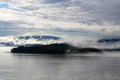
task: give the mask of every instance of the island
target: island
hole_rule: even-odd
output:
[[[102,51],[96,48],[86,48],[76,47],[69,44],[63,43],[58,43],[60,44],[56,43],[55,44],[41,45],[27,46],[19,46],[16,48],[14,48],[10,51],[13,53],[27,53],[31,54],[29,53],[34,54],[32,53],[41,54],[58,54],[73,53],[85,53],[94,52],[99,53]]]

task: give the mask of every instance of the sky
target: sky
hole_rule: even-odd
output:
[[[0,0],[0,36],[5,36],[23,34],[30,33],[56,35],[68,36],[71,37],[71,36],[77,39],[77,37],[84,37],[85,39],[94,38],[120,38],[120,34],[119,36],[120,30],[120,0]]]

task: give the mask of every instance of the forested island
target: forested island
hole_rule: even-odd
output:
[[[94,48],[83,48],[77,47],[64,43],[57,44],[56,42],[56,44],[42,45],[27,46],[19,46],[16,48],[14,48],[10,51],[13,53],[29,53],[30,55],[30,53],[45,54],[58,54],[73,53],[83,53],[94,52],[99,53],[102,51],[100,49]]]

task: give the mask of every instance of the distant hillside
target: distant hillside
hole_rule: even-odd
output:
[[[0,42],[0,46],[13,46],[15,44],[12,42]]]
[[[102,51],[120,51],[120,48],[116,48],[110,49],[105,48],[107,49],[102,49]]]
[[[38,35],[33,35],[35,36],[20,36],[16,37],[16,38],[24,40],[34,39],[38,41],[43,40],[57,40],[62,39],[60,37],[52,36],[44,36],[40,35],[42,36]]]
[[[45,44],[59,43],[63,42],[62,39],[62,38],[55,36],[41,35],[17,35],[19,36],[14,36],[0,37],[0,46],[13,46],[26,45],[30,45],[28,46],[32,45]]]
[[[120,39],[101,39],[96,42],[100,43],[113,43],[120,42]]]
[[[50,54],[57,54],[72,53],[85,53],[94,52],[98,53],[102,51],[96,48],[81,48],[70,45],[69,44],[61,43],[62,44],[57,44],[43,45],[32,46],[28,47],[24,46],[20,46],[16,48],[14,48],[10,51],[13,53],[26,53],[31,54],[29,53],[35,54],[33,53],[42,54],[47,54],[45,53]]]

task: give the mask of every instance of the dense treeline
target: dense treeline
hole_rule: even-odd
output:
[[[102,52],[98,49],[94,48],[80,48],[72,46],[68,44],[60,43],[62,44],[56,44],[44,45],[40,45],[25,47],[27,46],[20,46],[16,48],[14,48],[10,51],[13,53],[42,53],[53,54],[57,54],[72,53],[80,53],[95,52]]]

